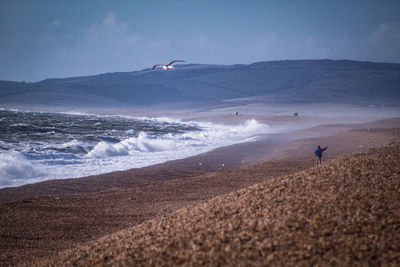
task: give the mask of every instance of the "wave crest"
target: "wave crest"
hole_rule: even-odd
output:
[[[154,137],[149,137],[145,132],[140,132],[138,137],[132,137],[115,144],[107,142],[100,142],[86,155],[91,158],[97,158],[117,156],[124,156],[133,155],[138,153],[171,151],[188,149],[196,147],[210,147],[210,149],[220,146],[230,145],[244,140],[246,141],[250,140],[259,134],[267,133],[270,130],[268,125],[261,123],[254,119],[246,121],[242,124],[232,126],[213,124],[200,124],[201,131],[192,131],[181,134],[170,134]]]
[[[34,165],[26,159],[22,155],[18,154],[0,154],[0,186],[6,186],[14,183],[13,181],[17,180],[21,180],[35,178],[39,177],[45,173],[43,169],[42,169],[40,165]]]
[[[98,157],[121,156],[125,156],[134,154],[136,152],[152,152],[169,151],[173,150],[177,148],[173,140],[161,139],[149,138],[147,134],[141,131],[138,136],[126,139],[118,143],[114,144],[106,142],[100,142],[86,155],[89,157]]]

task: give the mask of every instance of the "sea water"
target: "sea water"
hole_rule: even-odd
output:
[[[240,125],[233,126],[196,122],[186,122],[165,118],[156,118],[75,114],[70,114],[0,110],[0,188],[20,185],[53,179],[74,178],[103,173],[141,167],[203,153],[218,147],[251,140],[257,135],[269,132],[268,125],[260,123],[255,120],[250,120]]]

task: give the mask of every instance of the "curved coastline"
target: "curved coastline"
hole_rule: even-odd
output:
[[[219,148],[204,154],[142,168],[74,179],[55,180],[13,188],[0,189],[1,212],[8,215],[2,218],[2,236],[3,252],[1,256],[3,262],[13,264],[35,261],[52,257],[62,250],[82,244],[159,216],[168,214],[182,207],[187,207],[230,192],[279,176],[293,173],[310,168],[313,164],[312,157],[303,157],[317,143],[329,144],[329,149],[325,160],[330,160],[349,153],[363,151],[371,147],[386,145],[400,138],[399,128],[400,118],[361,124],[336,124],[317,126],[313,128],[303,129],[276,136],[274,140],[266,139]],[[317,131],[323,134],[318,137],[312,135]]]

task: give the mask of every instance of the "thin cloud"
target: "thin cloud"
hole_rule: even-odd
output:
[[[400,23],[392,23],[386,22],[379,25],[364,39],[362,43],[366,46],[366,52],[376,60],[394,62],[400,62]]]

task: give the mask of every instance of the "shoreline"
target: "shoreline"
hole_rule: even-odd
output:
[[[256,105],[251,108],[248,107],[244,108],[239,106],[245,112],[235,115],[228,110],[236,107],[231,107],[206,111],[201,111],[196,114],[192,112],[183,116],[181,111],[171,111],[166,114],[156,113],[150,114],[149,111],[121,110],[116,109],[100,110],[91,109],[83,110],[77,109],[72,113],[65,109],[43,108],[45,109],[36,108],[37,112],[45,112],[82,115],[115,116],[126,116],[134,118],[163,119],[169,119],[181,121],[183,123],[193,122],[220,125],[225,125],[238,126],[250,120],[255,120],[270,127],[272,132],[263,134],[257,135],[256,139],[261,140],[267,139],[275,134],[286,136],[288,141],[295,139],[294,132],[300,132],[308,128],[317,127],[320,125],[345,124],[364,123],[373,121],[377,119],[372,117],[342,117],[334,118],[330,117],[302,116],[268,114],[261,114],[263,110]],[[73,179],[80,179],[88,176],[104,174],[116,171],[125,171],[134,168],[148,167],[155,164],[159,164],[173,159],[165,159],[165,160],[138,167],[124,167],[123,169],[104,171],[101,173],[89,173],[73,177]],[[31,179],[37,181],[31,181],[13,185],[5,185],[0,189],[21,186],[28,184],[34,184],[39,182],[60,179],[59,177],[52,177],[54,178],[44,180],[40,179]],[[243,140],[231,144],[208,148],[209,150],[202,152],[196,152],[188,157],[210,152],[215,149],[247,142]],[[332,134],[332,131],[325,131],[323,134],[313,133],[313,137]],[[178,156],[174,159],[183,159],[188,156]],[[33,110],[18,110],[24,112],[36,112]],[[354,105],[343,105],[353,108]],[[72,177],[62,177],[62,179],[68,179]],[[139,113],[142,117],[138,117]]]
[[[69,179],[77,179],[90,176],[141,168],[164,163],[173,160],[178,160],[188,158],[207,153],[213,150],[238,144],[249,142],[253,139],[268,138],[265,136],[273,136],[267,125],[259,123],[254,120],[245,120],[241,121],[237,121],[232,131],[230,126],[211,122],[190,122],[187,125],[197,128],[193,135],[186,131],[183,136],[179,133],[173,138],[160,136],[155,139],[159,143],[152,144],[152,138],[146,138],[146,134],[142,139],[139,131],[139,137],[123,137],[117,145],[132,138],[135,139],[133,145],[143,146],[145,150],[137,149],[131,149],[128,145],[129,152],[134,152],[126,155],[122,154],[119,156],[109,155],[105,152],[92,157],[89,153],[81,157],[85,162],[80,165],[74,165],[68,174],[80,174],[75,176],[60,176],[56,176],[64,166],[48,166],[43,165],[38,167],[41,172],[45,173],[44,177],[32,177],[28,179],[15,179],[14,184],[4,184],[1,188],[10,188],[52,180]],[[100,160],[109,167],[101,168],[100,163],[98,169],[95,163]],[[167,118],[154,118],[154,120],[171,121]],[[28,161],[29,165],[35,165],[35,161]],[[115,144],[106,142],[112,149]],[[225,133],[230,139],[221,138]],[[163,141],[167,144],[166,148],[162,147]],[[178,142],[175,146],[170,144],[174,141]],[[92,163],[94,163],[93,167],[86,167]],[[50,172],[52,167],[56,174]],[[189,122],[178,122],[183,125]],[[86,172],[78,169],[86,168]],[[138,160],[138,157],[143,157],[143,160]],[[151,147],[147,150],[147,146]],[[153,152],[153,146],[155,147]]]
[[[204,141],[204,148],[191,148],[185,149],[182,156],[182,152],[162,151],[156,158],[152,156],[148,157],[148,162],[137,161],[133,166],[128,166],[129,162],[136,159],[132,156],[121,157],[119,165],[111,164],[115,157],[103,157],[103,164],[107,167],[99,172],[91,165],[87,165],[93,160],[82,162],[83,166],[74,165],[70,176],[64,175],[62,171],[64,167],[56,165],[55,173],[51,173],[51,168],[46,165],[36,167],[38,172],[42,172],[45,178],[36,177],[32,176],[28,179],[15,179],[14,183],[4,183],[0,188],[5,188],[16,187],[50,180],[67,179],[72,178],[77,179],[93,175],[103,174],[118,171],[124,171],[133,168],[139,168],[162,163],[171,160],[194,156],[212,151],[214,149],[247,142],[249,138],[260,140],[276,137],[272,136],[276,134],[288,135],[288,133],[296,130],[314,126],[321,124],[330,124],[339,122],[348,123],[356,121],[363,122],[374,120],[371,118],[342,118],[336,119],[305,116],[297,117],[282,115],[254,115],[244,114],[236,115],[218,112],[204,113],[204,112],[195,117],[183,119],[168,117],[131,117],[141,119],[145,118],[164,121],[176,120],[180,123],[195,123],[198,127],[212,130],[217,128],[220,133],[223,128],[228,131],[229,127],[240,127],[236,131],[244,131],[240,140],[224,140],[224,143],[218,144],[212,141]],[[136,114],[122,112],[114,110],[115,114],[105,112],[102,114],[99,112],[88,112],[72,113],[78,115],[91,114],[95,116],[131,116]],[[14,157],[10,154],[9,165],[19,157]],[[35,162],[27,161],[25,165],[34,167]],[[251,137],[252,132],[246,133],[246,131],[253,129],[255,135]],[[60,112],[60,110],[48,110],[45,112]],[[86,171],[80,171],[80,168],[86,168]],[[270,129],[254,129],[254,127]],[[62,114],[72,114],[64,111]],[[31,111],[20,111],[21,112],[33,112]],[[239,137],[234,134],[234,138]],[[148,143],[148,140],[143,141]],[[254,120],[256,125],[253,124]]]
[[[290,132],[286,136],[278,135],[282,142],[261,140],[249,143],[242,143],[217,149],[200,155],[141,168],[79,178],[55,180],[13,188],[0,189],[0,212],[8,215],[1,218],[2,254],[0,256],[2,262],[12,264],[26,263],[52,257],[61,251],[99,238],[141,223],[147,220],[171,213],[183,207],[188,207],[207,200],[275,177],[298,172],[313,166],[312,148],[317,144],[323,144],[329,147],[323,158],[327,161],[349,153],[363,151],[371,147],[378,147],[400,139],[400,117],[361,124],[340,124],[322,125]]]
[[[319,137],[328,136],[341,131],[358,128],[367,128],[370,123],[374,124],[374,122],[395,119],[397,118],[392,118],[381,120],[375,120],[367,117],[363,123],[354,123],[354,119],[358,120],[361,118],[346,118],[343,122],[340,118],[331,120],[312,117],[301,118],[307,121],[305,122],[300,121],[296,118],[287,116],[264,116],[256,118],[256,120],[266,124],[271,125],[287,123],[292,125],[298,123],[302,126],[294,126],[291,130],[275,133],[270,133],[258,135],[255,141],[245,141],[214,148],[208,151],[186,157],[174,159],[141,167],[135,167],[109,172],[99,173],[86,176],[59,178],[40,181],[13,186],[0,187],[0,192],[5,189],[13,189],[26,186],[32,186],[43,183],[57,181],[80,179],[88,179],[94,176],[110,175],[120,172],[128,172],[134,170],[138,170],[155,166],[162,166],[172,164],[176,162],[186,162],[197,161],[201,165],[192,164],[192,169],[201,169],[204,171],[209,171],[226,170],[238,168],[271,159],[271,155],[275,153],[274,148],[282,143],[312,137],[316,138]],[[232,117],[231,115],[217,115],[213,117],[207,117],[205,121],[210,123],[219,122],[234,125],[240,125],[241,123],[254,118],[254,116],[239,116],[238,120],[233,122],[228,119]],[[235,155],[232,155],[230,161],[225,160],[213,162],[208,162],[204,159],[211,155],[217,155],[231,150],[235,151]],[[253,147],[250,153],[246,153],[248,146]],[[337,122],[342,122],[342,124],[337,124]],[[0,194],[0,204],[2,199]],[[280,126],[284,128],[287,126]]]

